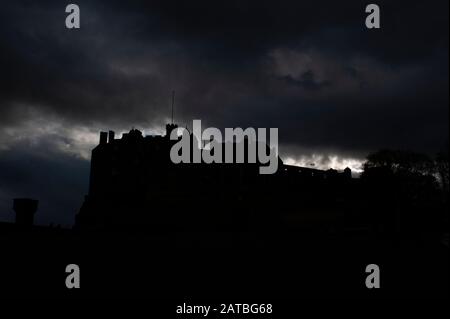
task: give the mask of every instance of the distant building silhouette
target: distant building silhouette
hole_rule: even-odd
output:
[[[29,227],[33,226],[34,222],[34,215],[37,210],[38,206],[38,200],[36,200],[25,198],[18,198],[13,200],[13,208],[16,213],[16,224],[22,226]]]
[[[13,203],[12,208],[15,213],[15,223],[0,222],[0,234],[17,234],[20,236],[20,240],[26,240],[26,234],[34,235],[35,234],[42,235],[69,234],[73,231],[67,228],[63,228],[59,225],[55,226],[51,223],[49,226],[43,225],[35,225],[34,220],[34,216],[38,209],[38,200],[27,198],[17,198],[12,201]]]

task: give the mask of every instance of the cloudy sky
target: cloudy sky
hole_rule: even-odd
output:
[[[98,131],[112,129],[121,134],[134,126],[148,134],[159,134],[170,116],[171,91],[176,90],[175,121],[183,126],[191,125],[193,119],[201,119],[204,126],[227,127],[279,127],[280,154],[287,163],[341,169],[348,165],[356,171],[367,154],[381,148],[399,148],[434,153],[448,143],[448,1],[375,1],[381,8],[381,30],[365,29],[365,1],[204,1],[74,1],[81,8],[81,28],[69,30],[65,26],[65,1],[3,1],[0,11],[0,220],[13,221],[12,198],[20,196],[40,199],[40,208],[36,218],[38,223],[71,224],[87,190],[90,150],[98,141]]]

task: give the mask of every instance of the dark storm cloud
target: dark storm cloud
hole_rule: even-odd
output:
[[[164,3],[79,2],[82,12],[82,29],[74,31],[64,29],[64,6],[59,1],[37,3],[29,2],[9,3],[3,11],[1,24],[2,46],[2,120],[18,120],[16,102],[26,103],[79,123],[120,122],[129,126],[161,123],[168,114],[168,101],[172,88],[177,89],[177,117],[185,123],[195,116],[218,126],[229,126],[271,122],[274,117],[280,119],[275,124],[280,127],[320,126],[325,123],[324,137],[328,136],[328,130],[338,130],[337,125],[328,126],[335,119],[354,117],[354,122],[363,121],[367,106],[375,96],[380,98],[375,108],[382,107],[394,97],[401,103],[425,110],[428,106],[418,104],[410,93],[444,86],[448,83],[447,69],[448,41],[446,2],[442,1],[429,5],[407,1],[394,4],[381,2],[383,30],[370,33],[364,26],[364,2],[316,2],[312,3],[262,1],[245,3],[233,1],[226,2]],[[319,63],[327,63],[331,66],[342,65],[342,70],[333,70],[339,74],[325,74],[321,80],[314,62],[298,74],[280,74],[273,70],[271,54],[278,50],[289,50],[300,53],[312,50],[325,57],[310,56]],[[369,77],[380,68],[396,72],[421,68],[412,78],[398,78],[391,88],[371,85]],[[342,77],[352,77],[360,88],[342,92],[344,96],[328,95],[327,91],[337,90]],[[352,65],[352,58],[368,59],[365,68],[374,68],[363,73]],[[439,99],[440,109],[445,112],[446,101],[444,92],[439,88],[436,95],[425,98]],[[395,121],[404,111],[403,107],[390,108]],[[394,125],[386,113],[373,110],[384,117],[385,125]],[[288,130],[284,138],[298,138],[296,131]],[[406,125],[415,129],[421,123],[419,119]],[[352,132],[352,124],[347,122],[344,128]],[[429,83],[421,83],[420,78],[427,76]],[[314,143],[321,143],[320,137],[316,133]],[[313,117],[318,107],[324,111]],[[317,91],[312,97],[309,91]]]
[[[9,138],[0,140],[1,171],[12,165],[13,158],[34,158],[46,144],[32,144],[33,151],[23,152],[15,145],[24,141],[17,137],[22,128],[46,141],[58,134],[71,134],[68,144],[93,137],[84,127],[94,131],[111,127],[116,129],[161,127],[169,116],[170,92],[176,90],[175,121],[188,126],[192,119],[201,119],[204,124],[220,127],[278,127],[280,131],[281,154],[294,158],[307,154],[329,154],[361,159],[369,152],[383,147],[408,148],[430,152],[436,152],[448,138],[448,1],[375,1],[381,8],[382,30],[367,30],[364,26],[366,2],[360,1],[165,1],[75,1],[81,7],[81,30],[67,30],[64,25],[66,3],[59,1],[10,1],[2,4],[0,15],[0,132]],[[81,160],[65,149],[52,144],[52,161]],[[8,184],[4,182],[0,194],[12,193]],[[45,129],[50,123],[59,123],[58,128]],[[35,117],[41,120],[33,125]]]

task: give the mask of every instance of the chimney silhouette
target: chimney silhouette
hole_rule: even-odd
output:
[[[166,124],[166,138],[170,139],[170,135],[172,131],[178,128],[178,125],[171,123],[173,124]]]
[[[100,144],[105,144],[107,143],[108,133],[106,132],[100,132]]]
[[[108,134],[108,143],[112,143],[115,139],[115,132],[110,130]]]
[[[17,198],[13,200],[13,208],[16,213],[16,224],[23,226],[32,226],[34,222],[34,215],[37,210],[38,202],[40,201],[26,198]]]

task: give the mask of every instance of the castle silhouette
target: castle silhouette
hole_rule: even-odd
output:
[[[246,155],[243,163],[218,163],[176,164],[172,163],[169,156],[170,150],[176,141],[170,140],[171,131],[178,128],[176,124],[167,124],[165,136],[143,136],[139,130],[134,129],[124,134],[121,139],[116,139],[113,131],[100,133],[100,142],[92,151],[89,192],[76,218],[75,228],[102,229],[131,229],[173,230],[190,229],[203,230],[226,229],[246,229],[257,227],[273,226],[283,222],[282,206],[286,207],[294,203],[298,196],[292,193],[298,191],[311,198],[302,198],[303,203],[300,207],[306,207],[320,186],[336,183],[347,186],[352,182],[351,171],[348,167],[342,174],[332,170],[325,171],[286,165],[279,159],[278,171],[272,175],[260,175],[258,169],[260,163],[248,163],[248,139],[243,140]],[[304,187],[309,184],[313,187],[309,190]],[[233,146],[235,151],[237,145],[236,141]],[[195,138],[191,133],[191,140]]]

